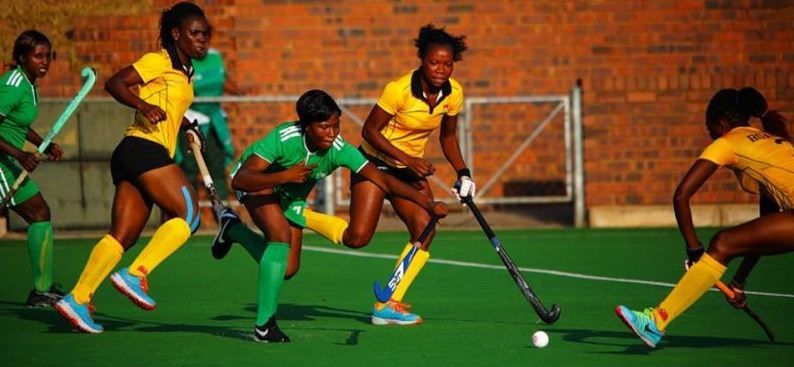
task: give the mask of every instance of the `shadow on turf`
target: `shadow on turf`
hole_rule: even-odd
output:
[[[311,321],[320,318],[334,318],[349,319],[368,324],[370,323],[370,314],[359,311],[324,306],[291,304],[280,304],[278,308],[277,319],[280,321]],[[236,320],[251,320],[255,317],[257,310],[257,304],[248,304],[243,309],[254,316],[226,315],[220,315],[213,318],[213,320],[221,321]]]
[[[0,301],[0,305],[11,306],[0,310],[0,314],[7,314],[14,315],[23,320],[39,322],[49,325],[49,332],[54,333],[69,333],[76,332],[65,318],[64,319],[53,307],[37,308],[30,308],[21,302]],[[95,313],[95,320],[107,329],[117,329],[132,326],[137,322],[118,319],[101,313]]]
[[[688,348],[722,348],[727,346],[758,347],[766,345],[773,345],[794,346],[794,343],[780,342],[771,342],[765,339],[744,339],[725,337],[670,335],[663,338],[661,343],[655,348],[648,347],[637,337],[629,331],[609,331],[586,329],[552,329],[546,331],[550,334],[560,334],[565,341],[596,345],[624,347],[623,351],[593,352],[599,354],[638,354],[643,355],[660,350],[679,347]],[[611,341],[607,339],[620,339],[620,341]]]
[[[136,331],[151,332],[179,332],[207,334],[247,341],[253,341],[251,330],[241,330],[237,328],[226,326],[156,322],[149,320],[138,320],[109,315],[102,313],[95,313],[95,320],[104,326],[106,330],[116,330],[128,328]],[[369,323],[369,314],[351,310],[322,306],[287,304],[281,304],[279,308],[278,317],[279,321],[310,321],[319,318],[340,318]],[[0,305],[7,306],[0,309],[0,314],[6,314],[13,315],[20,319],[44,323],[49,325],[49,332],[56,333],[69,333],[76,332],[67,321],[52,308],[29,308],[21,302],[0,301]],[[257,309],[255,304],[247,304],[243,309],[253,315],[248,316],[232,315],[220,315],[212,318],[213,321],[247,320],[253,325]],[[342,342],[333,344],[342,345],[357,345],[359,337],[364,330],[358,329],[333,329],[321,328],[303,328],[314,330],[340,331],[349,333],[348,337]]]

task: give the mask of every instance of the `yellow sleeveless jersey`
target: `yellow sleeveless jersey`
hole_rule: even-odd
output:
[[[412,157],[423,157],[428,138],[433,131],[439,127],[444,116],[455,116],[463,109],[463,90],[460,84],[452,78],[442,87],[439,99],[432,111],[423,95],[420,79],[420,72],[416,70],[388,83],[376,104],[393,117],[381,131],[382,135],[394,146]],[[360,146],[366,153],[395,167],[401,168],[406,166],[374,148],[364,140]]]
[[[170,156],[174,156],[179,128],[185,112],[193,101],[193,91],[192,80],[188,75],[192,75],[192,68],[187,74],[181,70],[174,68],[171,58],[165,49],[155,53],[147,53],[132,65],[143,81],[138,93],[139,97],[150,104],[158,106],[166,112],[167,119],[156,124],[150,123],[140,112],[136,111],[134,122],[127,129],[125,136],[135,136],[155,142],[165,147],[168,151]]]
[[[705,149],[700,157],[733,170],[744,190],[753,193],[759,193],[759,185],[767,190],[783,210],[794,210],[794,146],[789,142],[777,136],[772,135],[753,127],[736,127],[716,140]]]

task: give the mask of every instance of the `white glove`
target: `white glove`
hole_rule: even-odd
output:
[[[473,198],[475,194],[476,188],[475,182],[468,176],[461,176],[456,182],[453,187],[452,191],[456,197],[458,201],[462,201],[463,198],[471,197]]]

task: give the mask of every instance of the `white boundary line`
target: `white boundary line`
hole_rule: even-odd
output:
[[[522,272],[545,274],[571,278],[623,283],[649,285],[672,288],[675,284],[671,283],[623,278],[608,277],[544,269],[519,267]],[[388,254],[368,253],[352,250],[339,249],[311,246],[303,246],[304,250],[319,252],[345,255],[350,256],[396,260],[397,256]],[[434,263],[464,267],[504,270],[504,266],[440,259],[430,259],[429,262]],[[746,291],[746,294],[774,297],[789,298],[794,298],[794,294],[765,292],[757,291]],[[718,289],[712,288],[711,291],[719,291]]]

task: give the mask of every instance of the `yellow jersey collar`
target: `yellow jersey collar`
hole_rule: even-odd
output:
[[[180,60],[176,51],[169,47],[167,47],[166,50],[171,60],[172,68],[178,70],[182,71],[187,76],[188,80],[191,80],[195,72],[191,61],[188,62],[188,65],[183,65]]]
[[[423,101],[428,102],[428,101],[421,86],[421,73],[419,69],[417,69],[412,73],[411,80],[411,92],[414,97]],[[440,103],[440,101],[450,95],[452,90],[450,81],[448,80],[441,86],[441,95],[436,102],[436,105]]]

